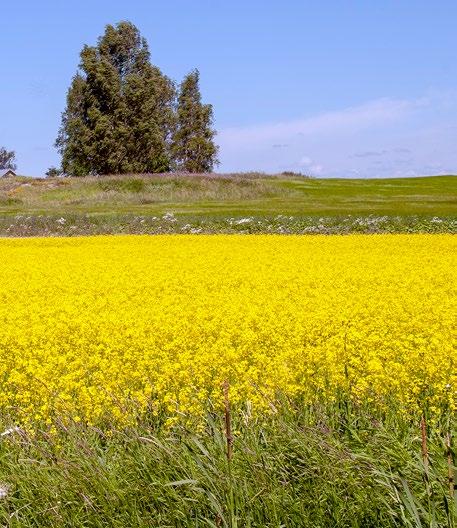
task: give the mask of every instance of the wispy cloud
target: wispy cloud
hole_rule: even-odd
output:
[[[452,107],[450,94],[445,94],[445,112],[443,100],[437,93],[430,96],[408,100],[385,98],[340,110],[295,120],[221,129],[218,138],[221,148],[222,170],[248,170],[253,169],[275,172],[285,170],[301,170],[324,176],[388,176],[400,172],[406,175],[426,173],[431,170],[457,171],[457,152],[450,139],[457,135],[457,131],[450,128],[457,119],[457,95]]]
[[[386,155],[388,152],[387,150],[384,150],[380,151],[368,151],[358,152],[353,155],[353,157],[360,158],[377,157]]]
[[[394,152],[398,154],[410,154],[411,152],[411,150],[407,148],[400,148],[402,147],[393,149]]]
[[[280,144],[284,142],[274,140],[293,137],[298,135],[303,136],[323,135],[328,134],[334,135],[357,131],[398,120],[418,107],[427,103],[426,99],[419,99],[414,101],[389,99],[381,99],[338,111],[324,113],[316,116],[298,120],[241,127],[228,128],[221,131],[219,135],[219,141],[223,144],[232,146],[248,142],[252,144],[264,143],[266,141]]]
[[[324,168],[321,164],[315,162],[308,156],[303,156],[298,163],[299,167],[305,172],[310,175],[317,176],[322,175]],[[291,167],[294,168],[296,167]]]

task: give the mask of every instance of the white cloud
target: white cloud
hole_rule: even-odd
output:
[[[316,165],[312,165],[309,167],[309,171],[310,175],[318,176],[322,175],[324,169],[322,165],[318,164],[314,164]]]
[[[314,162],[309,156],[302,156],[298,163],[299,168],[300,167],[308,174],[316,176],[320,175],[323,171],[323,166],[319,164]],[[294,164],[293,169],[295,166]]]
[[[297,170],[320,176],[340,176],[383,177],[401,174],[407,175],[446,172],[457,172],[457,128],[451,128],[457,121],[457,92],[453,99],[448,92],[441,98],[437,93],[430,96],[408,100],[384,98],[348,108],[301,119],[281,122],[222,129],[217,137],[221,150],[222,171],[262,170],[268,172],[280,172],[284,170]],[[287,145],[287,148],[272,148],[272,145]]]
[[[426,99],[410,100],[381,99],[338,111],[324,113],[313,117],[286,122],[274,123],[242,127],[228,128],[221,131],[218,137],[221,144],[228,147],[233,147],[237,145],[245,145],[247,141],[251,145],[262,144],[266,142],[278,144],[289,143],[285,140],[298,135],[303,137],[308,136],[344,133],[357,131],[398,120],[419,106],[426,104]]]
[[[309,167],[311,164],[312,166],[312,160],[311,158],[307,156],[304,156],[300,159],[299,164],[304,167]]]

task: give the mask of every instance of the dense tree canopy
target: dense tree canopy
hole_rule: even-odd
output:
[[[108,25],[96,46],[84,46],[80,56],[79,70],[74,77],[67,95],[67,105],[62,117],[62,122],[56,144],[62,156],[62,169],[66,174],[73,175],[165,172],[176,166],[190,171],[213,167],[216,147],[210,148],[206,141],[212,141],[215,132],[205,132],[205,123],[210,126],[212,115],[211,106],[201,104],[198,89],[198,73],[194,72],[183,83],[176,112],[176,90],[173,82],[161,72],[159,68],[151,64],[148,46],[138,29],[130,22],[121,22],[114,26]],[[205,152],[210,156],[211,160],[203,160]],[[188,119],[196,119],[195,123],[190,124]],[[189,108],[193,104],[197,105],[195,109]]]
[[[75,75],[67,96],[67,107],[62,117],[62,124],[57,141],[57,145],[62,155],[62,165],[65,173],[76,175],[164,171],[169,169],[170,163],[167,140],[171,136],[174,119],[173,109],[174,89],[173,83],[151,64],[147,43],[140,35],[138,29],[130,22],[121,22],[115,27],[109,25],[95,47],[85,46],[81,53],[80,71]]]
[[[210,172],[217,163],[217,155],[218,149],[214,142],[215,132],[212,127],[213,121],[213,113],[212,106],[208,104],[202,104],[199,86],[199,73],[197,69],[186,76],[180,87],[177,110],[177,125],[173,139],[172,150],[174,161],[178,169],[188,172]]]
[[[0,169],[7,169],[16,170],[15,156],[15,152],[13,151],[9,151],[5,148],[4,147],[0,147]]]

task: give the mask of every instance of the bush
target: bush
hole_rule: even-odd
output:
[[[300,172],[290,171],[284,171],[281,174],[282,176],[289,177],[309,178],[310,180],[312,177],[312,176],[304,174]]]

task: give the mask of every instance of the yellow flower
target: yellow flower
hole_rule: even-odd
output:
[[[164,415],[168,426],[189,417],[199,420],[210,406],[220,409],[223,403],[222,383],[229,379],[231,405],[248,407],[250,416],[272,411],[277,393],[311,402],[316,400],[334,402],[341,396],[380,407],[396,404],[406,414],[418,413],[425,405],[437,414],[444,408],[457,411],[456,295],[457,239],[450,235],[259,236],[180,236],[1,240],[0,299],[0,411],[23,428],[58,418],[63,424],[78,421],[96,425],[128,426],[147,415]]]

